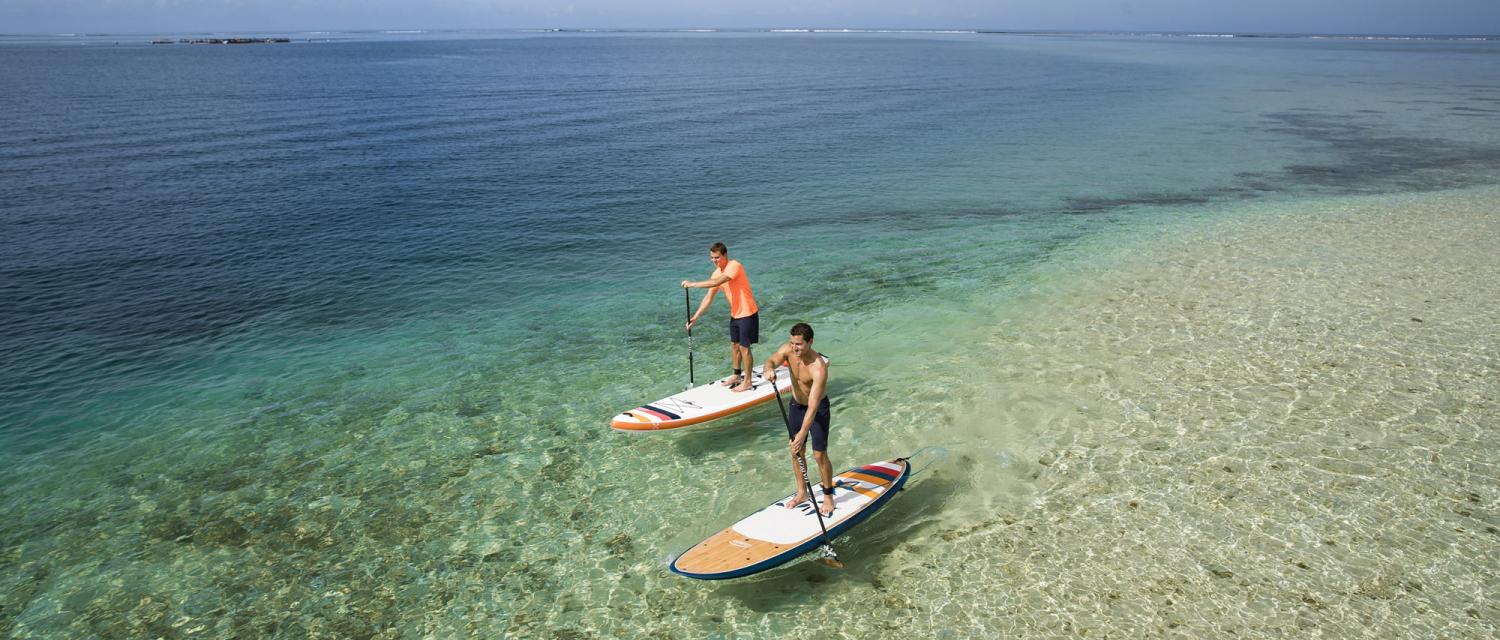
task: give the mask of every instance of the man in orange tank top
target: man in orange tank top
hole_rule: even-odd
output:
[[[716,294],[722,290],[730,305],[729,336],[730,334],[733,375],[722,383],[736,391],[743,392],[751,389],[753,359],[750,346],[758,342],[758,306],[753,296],[747,272],[739,261],[729,259],[727,246],[718,241],[710,247],[709,257],[716,267],[708,279],[703,281],[682,281],[681,286],[685,288],[709,288],[699,307],[686,324],[689,331],[711,305]]]

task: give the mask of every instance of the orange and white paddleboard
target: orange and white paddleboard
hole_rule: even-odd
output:
[[[752,574],[781,565],[819,546],[825,540],[811,501],[790,509],[783,505],[795,496],[788,496],[748,516],[691,548],[672,561],[671,571],[687,577],[710,580],[733,578]],[[909,476],[910,466],[906,459],[898,458],[855,467],[834,477],[834,512],[823,519],[829,538],[834,538],[873,514],[901,489]],[[812,487],[813,495],[822,495],[821,483]]]
[[[727,377],[679,393],[618,414],[611,421],[611,427],[618,431],[639,432],[667,430],[696,425],[738,413],[771,400],[776,393],[785,393],[790,389],[791,381],[789,370],[784,366],[777,369],[774,387],[771,381],[760,377],[762,366],[753,368],[753,389],[737,393],[723,383]]]

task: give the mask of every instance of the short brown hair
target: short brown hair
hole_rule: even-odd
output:
[[[811,326],[805,323],[795,323],[790,330],[790,335],[803,337],[805,341],[809,342],[813,341],[814,336],[814,332]]]
[[[714,242],[710,248],[710,252],[725,256],[729,254],[727,247],[721,242]]]

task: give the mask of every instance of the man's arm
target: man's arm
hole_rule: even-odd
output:
[[[783,344],[765,361],[762,370],[762,378],[769,380],[774,380],[775,376],[774,372],[776,368],[787,362],[786,355],[787,345]]]
[[[810,367],[810,372],[813,379],[809,392],[808,402],[803,421],[799,431],[799,437],[805,441],[806,435],[815,419],[819,407],[823,399],[826,377],[826,366]]]
[[[715,288],[729,281],[732,278],[722,273],[712,276],[708,279],[703,281],[690,281],[684,280],[681,285],[685,288]]]
[[[684,281],[683,286],[688,287],[704,288],[717,287],[737,277],[741,274],[743,268],[741,264],[735,261],[729,261],[724,268],[716,270],[707,281],[693,282]]]
[[[815,419],[818,407],[822,401],[826,377],[826,369],[819,367],[810,370],[813,379],[809,394],[808,404],[805,411],[803,421],[796,435],[789,443],[790,450],[795,455],[800,455],[809,435],[811,425]]]
[[[719,290],[715,288],[708,291],[705,295],[697,311],[691,317],[686,324],[686,328],[690,330],[711,305],[715,296]],[[687,286],[685,281],[684,286]]]

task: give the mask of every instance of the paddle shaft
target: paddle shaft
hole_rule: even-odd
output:
[[[820,526],[825,547],[836,562],[837,558],[833,551],[831,542],[817,503],[817,496],[813,495],[808,474],[803,456],[797,454],[796,458],[805,488],[807,489],[812,508]],[[785,424],[792,429],[789,416],[776,388],[777,373],[773,369],[769,378],[772,385],[772,389]]]
[[[695,386],[693,339],[690,326],[687,330],[689,351],[689,360],[690,386]],[[692,318],[691,310],[690,297],[688,289],[684,287],[685,317],[689,323]]]

